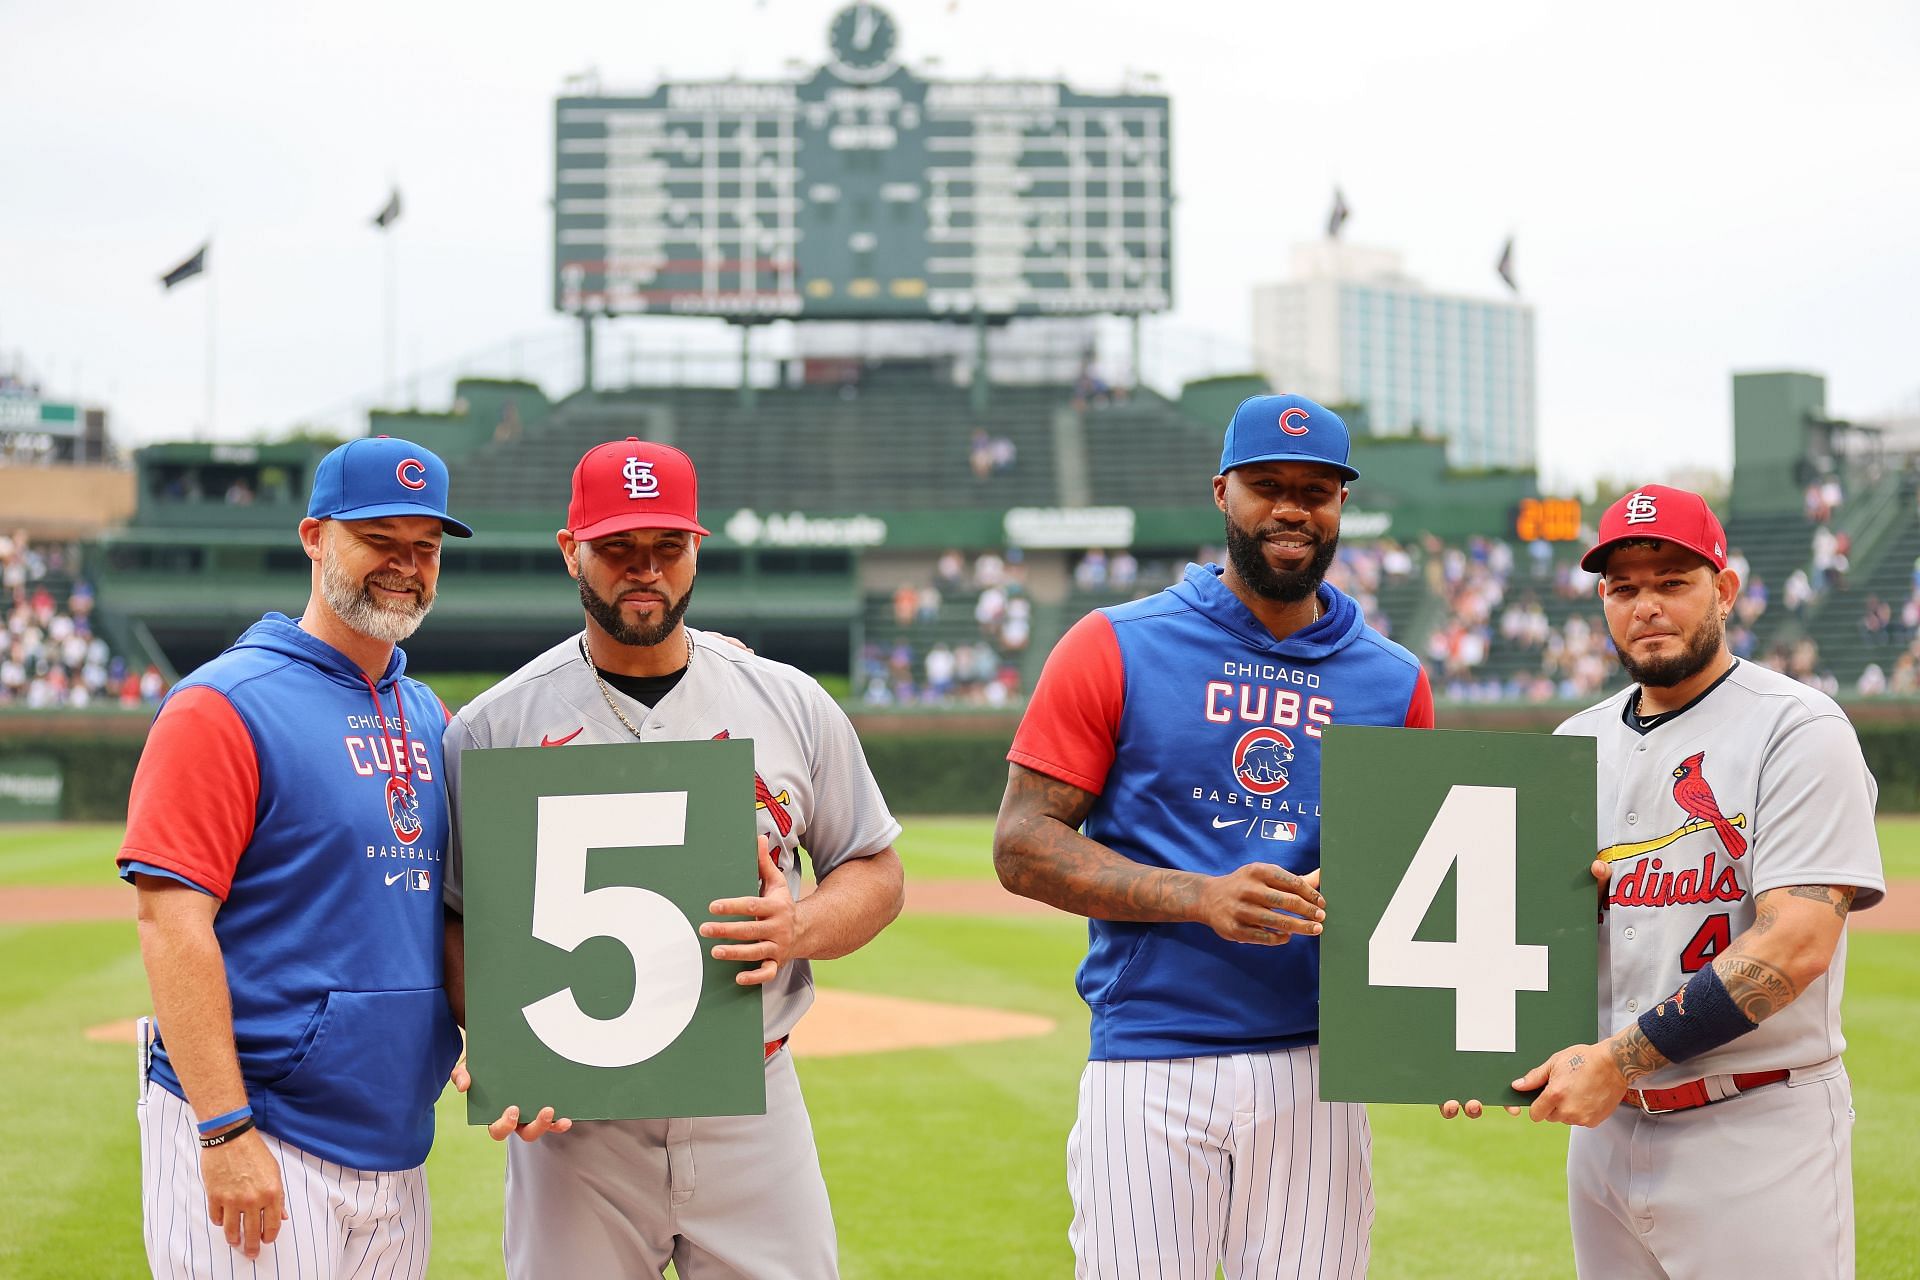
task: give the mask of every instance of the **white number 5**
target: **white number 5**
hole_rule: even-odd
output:
[[[1548,986],[1548,947],[1516,944],[1517,796],[1513,788],[1455,785],[1450,790],[1369,940],[1369,985],[1389,987],[1452,988],[1455,992],[1456,1051],[1513,1052],[1517,1042],[1517,991],[1545,991]],[[1414,936],[1453,864],[1458,867],[1454,942],[1416,941]]]
[[[592,937],[610,937],[630,951],[636,972],[635,991],[625,1012],[606,1020],[585,1014],[569,986],[522,1008],[537,1037],[559,1056],[593,1067],[624,1067],[648,1060],[670,1045],[694,1018],[702,983],[702,948],[692,922],[666,897],[638,886],[613,886],[584,890],[589,850],[684,844],[687,798],[685,791],[540,797],[538,804],[532,936],[571,953]]]

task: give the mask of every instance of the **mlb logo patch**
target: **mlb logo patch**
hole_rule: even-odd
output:
[[[1295,841],[1297,833],[1297,823],[1288,821],[1269,819],[1262,819],[1259,825],[1260,834],[1263,839],[1277,841]]]
[[[408,880],[408,889],[412,891],[429,891],[431,887],[431,873],[430,868],[417,868],[411,869]]]

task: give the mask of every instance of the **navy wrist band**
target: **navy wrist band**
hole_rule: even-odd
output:
[[[1637,1023],[1645,1036],[1670,1062],[1677,1063],[1701,1055],[1755,1029],[1758,1024],[1749,1020],[1734,1002],[1711,963],[1695,974],[1681,990],[1640,1015]]]

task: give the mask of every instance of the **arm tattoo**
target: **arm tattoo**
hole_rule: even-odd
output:
[[[1845,919],[1857,891],[1854,886],[1794,885],[1784,891],[1791,896],[1829,904],[1838,918]]]
[[[1770,931],[1777,922],[1778,908],[1768,899],[1768,895],[1762,894],[1756,900],[1756,919],[1748,931],[1756,935],[1763,935]]]
[[[1012,768],[994,839],[995,864],[1003,884],[1011,891],[1087,917],[1128,921],[1178,921],[1194,919],[1204,879],[1197,874],[1141,865],[1082,835],[1077,829],[1097,799],[1092,793],[1016,764]]]
[[[1787,974],[1775,966],[1750,955],[1730,955],[1714,964],[1723,984],[1739,1010],[1751,1023],[1759,1024],[1792,1002],[1799,993]]]
[[[1651,1042],[1637,1024],[1630,1024],[1624,1032],[1614,1037],[1611,1044],[1611,1052],[1616,1068],[1630,1085],[1640,1078],[1668,1064],[1668,1059]]]

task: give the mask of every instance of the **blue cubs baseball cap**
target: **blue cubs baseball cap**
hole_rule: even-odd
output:
[[[446,513],[450,474],[444,462],[428,449],[404,439],[379,436],[352,440],[330,451],[316,467],[307,515],[316,519],[356,520],[400,516],[424,516],[440,519],[447,534],[471,538],[473,530]]]
[[[1297,394],[1251,396],[1239,404],[1226,430],[1219,472],[1222,476],[1234,468],[1258,462],[1285,461],[1316,463],[1334,467],[1348,480],[1358,479],[1360,473],[1349,464],[1351,437],[1344,420],[1320,404]]]

